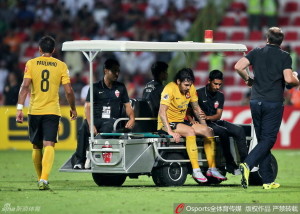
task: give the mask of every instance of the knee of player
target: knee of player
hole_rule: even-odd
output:
[[[205,130],[206,136],[207,137],[213,137],[214,136],[214,132],[212,128],[207,126]]]
[[[196,136],[195,130],[192,128],[190,128],[187,133],[187,136]]]

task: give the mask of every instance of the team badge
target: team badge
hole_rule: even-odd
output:
[[[214,108],[217,109],[219,105],[219,102],[217,100],[214,104]]]
[[[191,97],[189,92],[187,92],[185,96],[186,96],[187,100],[188,99]]]
[[[119,97],[120,93],[117,89],[115,92],[116,97]]]

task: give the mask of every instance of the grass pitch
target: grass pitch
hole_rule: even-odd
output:
[[[245,191],[240,184],[240,176],[227,175],[228,180],[219,185],[211,186],[198,186],[189,174],[186,184],[180,187],[156,187],[153,182],[151,177],[141,176],[137,179],[127,179],[122,187],[98,187],[93,180],[91,174],[87,173],[68,173],[58,172],[59,168],[70,156],[74,152],[68,151],[56,151],[55,158],[55,162],[49,179],[50,183],[51,191],[39,191],[37,188],[36,177],[31,158],[31,151],[0,151],[0,213],[4,213],[3,208],[7,207],[14,209],[14,213],[32,213],[36,212],[43,213],[83,213],[116,214],[139,213],[143,214],[148,213],[174,213],[173,203],[224,203],[228,204],[233,203],[300,203],[300,184],[299,180],[300,170],[300,150],[275,150],[273,153],[278,161],[279,171],[276,181],[282,185],[279,189],[271,190],[263,190],[261,186],[251,186]]]

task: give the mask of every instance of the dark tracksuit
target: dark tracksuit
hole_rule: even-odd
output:
[[[292,69],[292,60],[288,52],[281,50],[279,46],[267,44],[264,48],[256,48],[249,52],[246,56],[252,66],[254,75],[254,81],[251,92],[250,105],[252,117],[258,143],[254,149],[249,154],[245,160],[250,169],[259,164],[259,170],[263,183],[270,183],[274,181],[274,175],[271,164],[271,150],[275,144],[281,123],[284,109],[283,103],[284,99],[283,97],[285,82],[283,72],[284,69]]]
[[[113,85],[111,89],[106,86],[103,80],[93,84],[94,104],[94,124],[97,129],[98,133],[104,132],[108,133],[112,132],[115,120],[121,117],[123,105],[129,101],[127,90],[124,84],[116,81]],[[75,154],[76,159],[74,164],[84,164],[86,157],[86,151],[88,147],[90,134],[89,126],[86,119],[85,119],[81,127],[78,132],[77,144],[77,148]],[[90,89],[87,95],[86,101],[90,103]]]
[[[233,172],[233,171],[237,166],[234,160],[230,151],[230,141],[229,136],[233,136],[237,144],[238,149],[241,161],[243,161],[247,155],[248,147],[247,149],[246,138],[244,130],[242,127],[224,120],[218,120],[216,121],[206,121],[207,125],[213,129],[215,135],[220,137],[222,147],[223,151],[226,161],[227,169],[229,172]],[[199,97],[198,101],[199,105],[208,117],[214,115],[217,113],[217,109],[223,109],[224,103],[224,97],[223,93],[218,91],[214,93],[209,91],[208,86],[201,88],[197,90],[198,97]]]

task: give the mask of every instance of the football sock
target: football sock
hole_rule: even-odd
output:
[[[48,177],[52,168],[52,167],[54,160],[54,147],[52,146],[47,146],[44,148],[44,152],[42,162],[42,170],[41,179],[48,181]]]
[[[42,150],[40,149],[33,149],[32,152],[32,158],[36,173],[37,173],[38,179],[39,181],[41,176],[42,170]]]
[[[207,137],[205,138],[204,139],[204,148],[206,156],[208,163],[209,168],[214,168],[216,167],[215,156],[215,138],[213,137]]]
[[[196,136],[187,136],[186,139],[186,148],[189,158],[191,162],[192,168],[194,169],[201,168],[199,167],[198,158],[198,151],[196,143]]]

